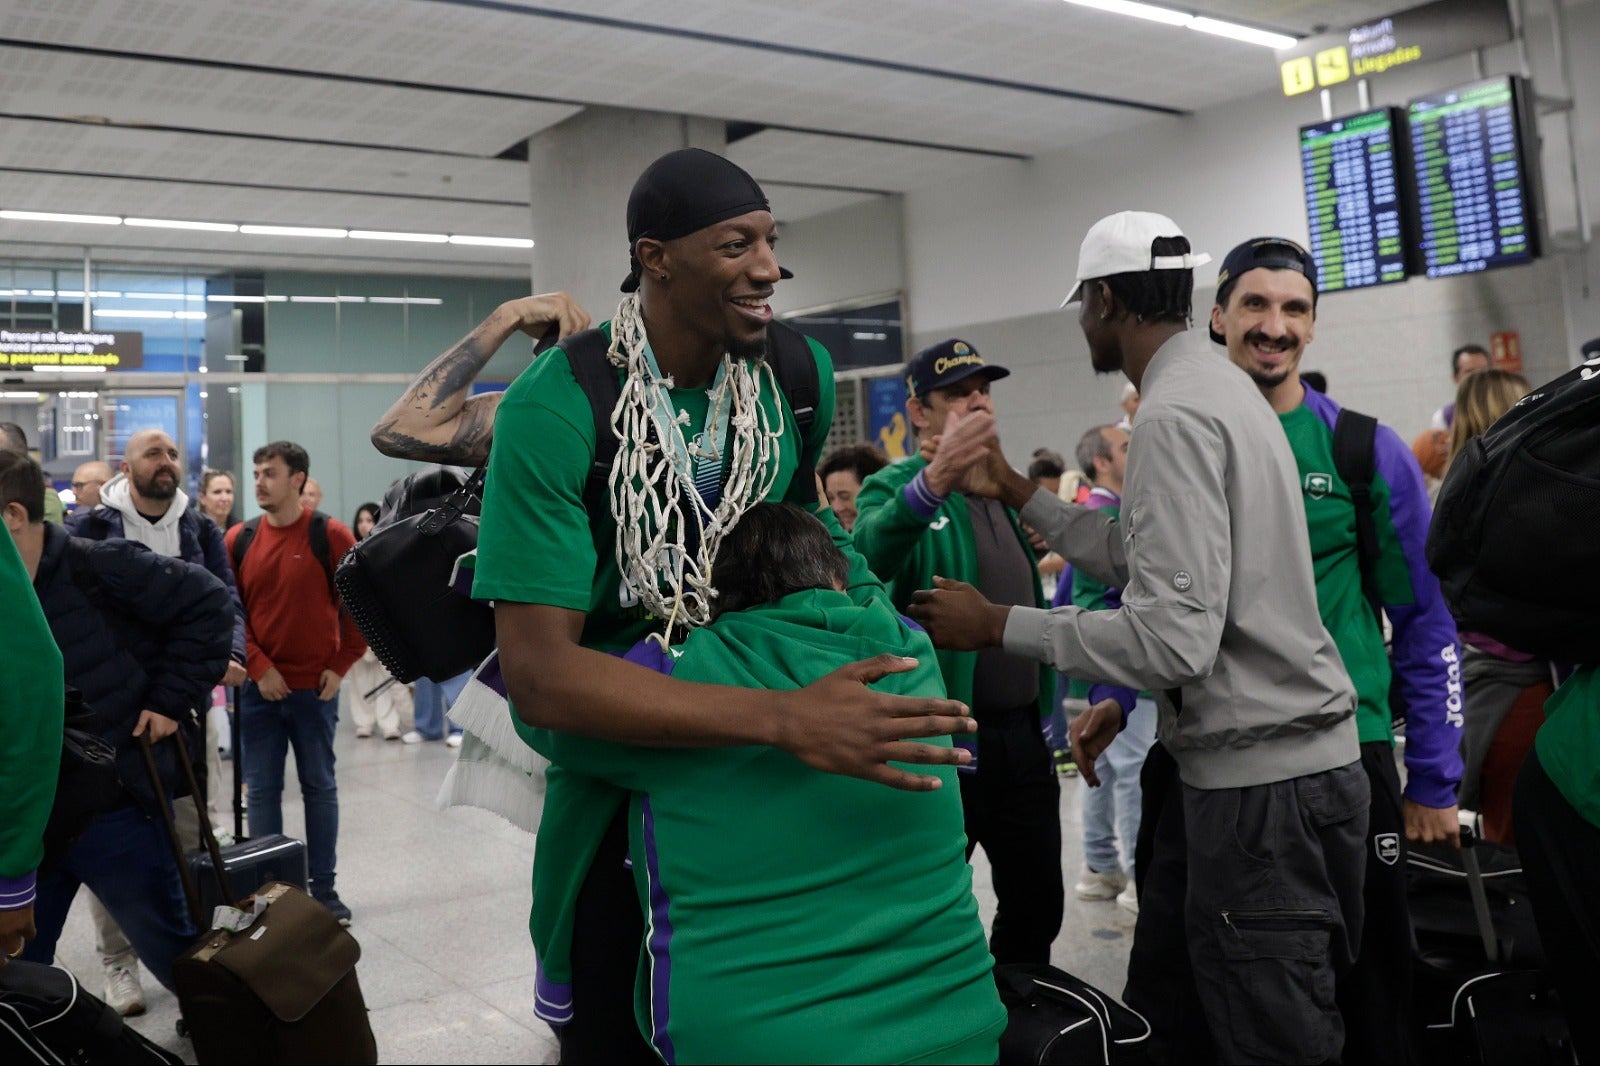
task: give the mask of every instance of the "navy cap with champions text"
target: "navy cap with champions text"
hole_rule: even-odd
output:
[[[729,219],[757,211],[770,211],[770,205],[760,185],[748,172],[724,157],[700,148],[685,148],[668,153],[651,163],[637,179],[626,205],[631,270],[620,287],[624,293],[638,289],[641,268],[632,253],[639,238],[672,241]],[[780,278],[793,278],[791,271],[780,267]]]
[[[923,397],[935,390],[949,386],[976,374],[981,374],[991,381],[1009,376],[1010,371],[1003,367],[986,363],[978,351],[965,341],[952,338],[919,351],[909,361],[906,368],[906,382],[911,396]]]
[[[1311,254],[1295,241],[1276,237],[1262,237],[1248,240],[1234,247],[1227,255],[1218,274],[1216,300],[1217,306],[1224,306],[1231,292],[1231,283],[1248,271],[1259,268],[1295,271],[1305,276],[1310,283],[1314,308],[1318,294],[1318,277],[1315,262]],[[1209,332],[1211,340],[1220,345],[1226,345],[1226,338],[1210,327]]]

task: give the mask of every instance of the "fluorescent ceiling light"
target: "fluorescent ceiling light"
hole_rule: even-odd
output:
[[[368,298],[368,302],[378,304],[395,304],[442,305],[442,299],[404,296],[400,297],[389,297],[373,296]]]
[[[205,296],[198,294],[170,293],[156,292],[127,292],[122,294],[122,298],[129,299],[177,301],[203,301]]]
[[[208,294],[206,298],[207,302],[260,304],[271,302],[283,302],[289,298],[285,296],[273,294],[262,296],[254,295]]]
[[[200,221],[179,220],[127,217],[123,221],[126,226],[221,232],[239,232],[240,226],[235,224]]]
[[[534,241],[526,238],[517,238],[462,235],[451,235],[448,239],[450,244],[463,245],[516,248],[534,248]]]
[[[60,396],[81,399],[88,398],[98,398],[99,393],[95,392],[77,391],[68,391],[57,394]]]
[[[344,238],[348,236],[348,231],[341,228],[245,224],[238,227],[241,233],[253,235],[332,238]]]
[[[1187,24],[1191,29],[1247,43],[1260,45],[1276,49],[1283,49],[1291,47],[1297,43],[1297,39],[1293,37],[1203,16],[1196,16]]]
[[[349,230],[349,237],[356,239],[421,242],[426,243],[446,243],[450,238],[444,234],[388,231],[358,230]]]
[[[115,309],[93,308],[92,317],[96,319],[113,317],[170,320],[174,319],[179,313],[171,310],[143,309]]]
[[[1065,0],[1071,4],[1194,30],[1242,42],[1278,49],[1288,48],[1297,43],[1297,39],[1290,36],[1205,16],[1198,15],[1136,0]]]
[[[21,221],[61,222],[103,225],[119,225],[123,220],[118,216],[12,210],[0,210],[0,218]]]
[[[38,400],[41,394],[36,391],[0,391],[0,399],[17,400]]]
[[[174,318],[182,320],[205,320],[207,317],[207,313],[203,311],[178,311],[174,313]]]
[[[59,366],[35,365],[30,369],[36,373],[69,373],[92,374],[105,373],[108,368],[104,366]]]
[[[1193,16],[1186,13],[1133,0],[1067,0],[1067,2],[1112,13],[1155,21],[1174,26],[1184,26],[1189,24]]]
[[[340,297],[334,296],[294,295],[289,297],[290,302],[297,303],[336,303],[340,302]]]

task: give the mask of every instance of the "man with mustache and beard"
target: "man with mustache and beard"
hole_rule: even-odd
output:
[[[1423,552],[1432,513],[1420,471],[1410,448],[1387,426],[1370,427],[1370,501],[1358,499],[1339,468],[1336,426],[1351,413],[1302,381],[1297,369],[1314,334],[1318,291],[1316,265],[1308,252],[1292,241],[1271,237],[1247,240],[1229,252],[1220,271],[1209,335],[1256,384],[1282,424],[1298,465],[1321,616],[1357,691],[1361,759],[1372,793],[1366,857],[1364,934],[1355,966],[1340,982],[1339,1000],[1347,1028],[1343,1061],[1394,1063],[1407,1061],[1407,1019],[1411,995],[1411,932],[1405,889],[1404,841],[1458,843],[1457,788],[1461,780],[1462,683],[1457,631]],[[1405,714],[1407,779],[1403,795],[1396,768],[1390,696],[1392,678]],[[1380,555],[1364,563],[1356,529],[1369,515]],[[1385,651],[1380,612],[1388,616],[1393,629],[1393,663]],[[1164,750],[1155,760],[1177,772]]]
[[[168,433],[154,428],[137,431],[129,438],[119,472],[98,489],[99,505],[76,512],[64,524],[71,535],[93,540],[124,539],[139,541],[159,554],[204,567],[227,587],[233,603],[232,657],[220,684],[239,685],[246,679],[244,615],[220,530],[209,518],[188,507],[188,497],[180,487],[182,471],[180,450]],[[90,907],[96,929],[96,938],[106,977],[106,1001],[125,1015],[137,1015],[145,1010],[134,948],[100,900],[91,894]],[[206,714],[206,774],[214,789],[221,778],[217,723]],[[174,810],[187,847],[199,847],[198,817],[191,804],[176,804]]]
[[[1318,613],[1315,579],[1294,454],[1252,381],[1189,331],[1194,267],[1206,263],[1169,218],[1127,211],[1098,221],[1084,240],[1072,294],[1095,370],[1124,373],[1141,391],[1118,522],[1037,489],[994,451],[985,479],[968,475],[968,490],[999,497],[1079,571],[1124,590],[1115,611],[992,605],[973,586],[938,578],[935,589],[916,593],[908,613],[927,628],[937,648],[999,647],[1048,662],[1064,674],[1157,692],[1160,736],[1179,773],[1165,790],[1144,785],[1151,852],[1136,859],[1140,905],[1125,999],[1152,1022],[1152,1061],[1321,1062],[1336,1060],[1345,1041],[1333,983],[1354,959],[1362,925],[1361,890],[1369,788],[1359,757],[1355,692]],[[1081,714],[1071,727],[1074,758],[1091,787],[1095,761],[1126,724],[1119,701],[1106,698]],[[1180,998],[1185,988],[1198,989],[1199,1012]],[[1217,1022],[1207,1047],[1206,1018]]]

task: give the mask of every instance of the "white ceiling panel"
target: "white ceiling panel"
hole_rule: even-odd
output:
[[[727,155],[761,181],[789,180],[816,184],[904,192],[994,163],[992,159],[900,145],[858,141],[818,135],[767,130],[740,140],[728,148]]]
[[[769,181],[762,183],[778,222],[791,222],[877,199],[880,194],[805,187]]]

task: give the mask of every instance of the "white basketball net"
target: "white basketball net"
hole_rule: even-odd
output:
[[[652,437],[659,397],[674,385],[670,377],[656,378],[647,371],[645,328],[636,292],[623,298],[613,320],[608,359],[625,371],[621,394],[610,420],[619,442],[609,481],[611,511],[617,527],[616,552],[623,588],[637,596],[645,607],[667,622],[664,632],[651,637],[664,645],[677,625],[695,628],[708,623],[715,594],[710,575],[721,540],[753,505],[765,499],[777,477],[777,444],[782,432],[759,401],[763,379],[778,389],[768,360],[723,357],[724,374],[707,399],[713,412],[731,390],[732,452],[727,482],[714,509],[708,507],[689,470],[680,469],[669,443]],[[696,549],[690,552],[686,532],[693,522],[701,528]],[[680,434],[690,418],[680,411],[671,429]],[[720,453],[722,442],[714,439],[708,445]],[[693,513],[683,513],[686,500]]]

